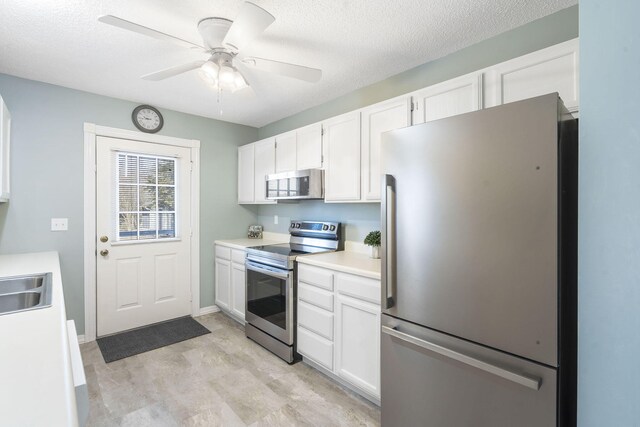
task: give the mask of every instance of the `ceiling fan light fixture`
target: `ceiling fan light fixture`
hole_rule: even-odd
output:
[[[235,70],[232,66],[226,65],[222,65],[219,72],[218,77],[221,86],[229,86],[235,83]]]
[[[218,78],[219,73],[220,69],[219,65],[212,61],[207,61],[202,65],[201,70],[212,78],[212,79],[217,80]]]
[[[243,76],[240,72],[236,70],[235,75],[235,82],[234,80],[235,86],[235,91],[240,90],[245,88],[249,86]]]
[[[198,69],[198,74],[203,81],[208,85],[213,88],[217,88],[217,79],[211,76],[211,74],[206,71],[202,69],[200,69],[199,71]]]

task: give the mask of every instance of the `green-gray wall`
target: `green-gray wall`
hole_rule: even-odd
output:
[[[83,248],[83,122],[89,122],[107,126],[135,130],[130,118],[135,103],[0,74],[0,92],[12,114],[11,181],[11,201],[0,205],[0,253],[16,253],[55,250],[60,253],[62,271],[68,317],[74,319],[80,334],[84,331]],[[256,140],[258,129],[162,109],[166,124],[159,134],[201,140],[201,257],[201,292],[200,303],[202,307],[213,305],[213,240],[223,238],[236,238],[245,235],[247,226],[256,221],[256,208],[237,205],[236,175],[237,171],[237,146]],[[50,232],[51,217],[69,217],[69,230],[65,232]]]
[[[264,138],[316,122],[435,84],[462,75],[578,37],[578,6],[576,5],[458,51],[447,56],[424,64],[374,84],[354,91],[326,103],[270,124],[259,129],[259,137]],[[341,221],[346,223],[346,236],[348,240],[362,240],[368,230],[379,229],[379,204],[350,205],[324,204],[317,202],[301,202],[297,204],[271,205],[263,205],[258,209],[259,219],[267,231],[285,232],[289,219],[315,219]],[[279,215],[279,225],[274,225],[273,215]]]
[[[581,99],[580,124],[579,278],[578,425],[586,427],[609,426],[640,426],[640,202],[640,97],[640,32],[638,25],[640,2],[627,0],[582,0],[580,17],[581,31],[580,47],[581,63],[580,95]]]

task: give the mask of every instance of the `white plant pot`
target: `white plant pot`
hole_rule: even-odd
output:
[[[371,249],[370,256],[371,258],[375,259],[379,259],[380,257],[380,247],[378,246],[370,246],[370,251]]]

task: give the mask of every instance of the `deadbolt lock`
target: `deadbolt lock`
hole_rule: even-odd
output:
[[[104,243],[108,241],[108,236],[105,235],[100,237],[100,241]]]
[[[101,256],[107,256],[109,253],[109,251],[105,249],[106,250],[101,250],[100,253]]]

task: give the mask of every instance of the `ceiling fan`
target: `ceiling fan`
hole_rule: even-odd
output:
[[[208,59],[195,61],[171,67],[141,76],[145,80],[158,81],[199,68],[199,75],[213,90],[234,92],[249,87],[244,75],[236,67],[238,62],[258,70],[270,72],[313,83],[319,81],[322,75],[322,70],[289,63],[254,57],[237,57],[238,61],[234,62],[240,51],[247,46],[276,20],[269,12],[250,2],[245,2],[241,7],[238,15],[234,21],[218,17],[208,17],[199,21],[197,28],[203,40],[202,46],[112,15],[105,15],[98,18],[100,22],[145,35],[161,40],[172,42],[180,46],[200,51],[209,55]]]

